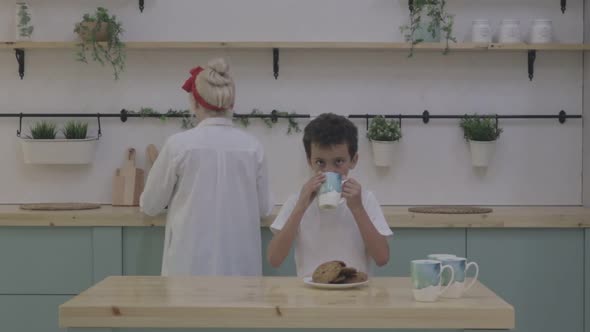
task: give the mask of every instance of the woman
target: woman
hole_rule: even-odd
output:
[[[234,81],[228,71],[229,67],[225,59],[214,59],[204,68],[198,67],[191,70],[191,77],[185,82],[183,89],[188,92],[190,104],[199,122],[195,128],[169,137],[150,171],[140,203],[143,212],[152,216],[162,212],[168,206],[162,269],[162,275],[232,275],[255,276],[262,274],[260,219],[270,213],[272,209],[266,160],[262,146],[254,137],[233,126],[232,120],[235,91]]]

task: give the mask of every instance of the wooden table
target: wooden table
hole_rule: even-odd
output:
[[[443,299],[434,303],[421,303],[413,301],[410,278],[373,278],[368,286],[356,289],[338,290],[321,290],[305,286],[300,278],[288,277],[117,277],[107,278],[59,307],[60,326],[72,331],[109,331],[113,328],[210,328],[214,327],[237,328],[440,328],[463,329],[512,329],[515,324],[514,308],[478,282],[470,291],[467,297],[460,299]]]

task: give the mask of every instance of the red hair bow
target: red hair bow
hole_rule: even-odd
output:
[[[182,87],[183,90],[190,93],[192,92],[193,95],[198,104],[199,104],[206,109],[216,111],[224,111],[225,109],[212,105],[206,102],[200,95],[197,90],[196,85],[196,79],[199,74],[204,70],[201,66],[194,68],[190,70],[191,78],[187,79]]]

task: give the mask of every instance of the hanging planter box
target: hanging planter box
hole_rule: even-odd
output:
[[[373,159],[376,166],[381,167],[387,167],[391,166],[394,158],[395,152],[397,145],[397,141],[381,141],[371,140],[372,149],[373,153]]]
[[[33,139],[21,138],[21,143],[24,161],[27,164],[89,164],[93,161],[98,141],[98,138],[76,139]]]
[[[472,164],[475,167],[487,167],[493,158],[495,153],[496,145],[496,141],[473,141],[469,140],[471,156]]]

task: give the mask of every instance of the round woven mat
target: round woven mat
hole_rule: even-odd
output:
[[[489,213],[493,211],[491,208],[485,208],[469,206],[426,206],[422,207],[410,207],[408,210],[411,212],[418,213],[441,214],[478,214]]]
[[[24,210],[37,210],[52,211],[75,210],[83,210],[96,209],[100,208],[100,204],[90,203],[39,203],[35,204],[23,204],[19,207]]]

